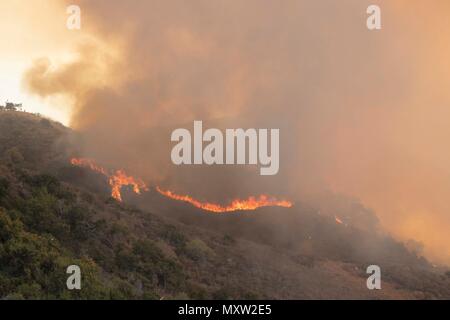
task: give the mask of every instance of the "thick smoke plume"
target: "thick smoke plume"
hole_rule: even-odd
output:
[[[227,0],[165,1],[86,1],[77,1],[83,13],[83,31],[93,38],[80,46],[78,57],[71,63],[53,66],[46,60],[40,60],[25,74],[25,82],[31,91],[42,96],[62,94],[74,99],[72,126],[85,134],[85,155],[107,164],[124,167],[154,183],[202,198],[221,201],[237,196],[265,193],[287,195],[298,200],[317,199],[317,193],[336,192],[359,198],[367,206],[375,210],[385,228],[405,240],[412,238],[424,243],[428,255],[441,261],[450,261],[449,229],[450,225],[449,179],[450,95],[448,91],[450,72],[448,39],[450,28],[446,14],[449,8],[448,0],[434,1],[432,7],[421,1],[397,1],[382,3],[382,31],[369,31],[366,27],[366,8],[373,2],[357,0],[333,1],[231,1]],[[259,177],[257,167],[190,167],[174,167],[170,161],[170,131],[182,127],[192,129],[193,120],[202,120],[205,126],[224,128],[280,128],[280,173],[274,177]]]

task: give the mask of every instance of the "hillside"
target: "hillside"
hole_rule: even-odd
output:
[[[185,204],[163,198],[152,190],[140,196],[125,192],[125,201],[121,203],[110,197],[106,178],[86,169],[70,166],[69,158],[77,153],[77,133],[47,119],[21,112],[0,112],[0,298],[13,299],[221,299],[309,299],[314,298],[337,299],[347,298],[358,299],[435,299],[450,298],[450,275],[446,269],[434,267],[423,258],[407,250],[405,246],[375,229],[376,217],[364,213],[361,224],[342,226],[326,215],[317,214],[318,209],[299,204],[292,210],[284,208],[267,208],[251,212],[228,215],[208,215]],[[367,289],[365,268],[374,262],[382,267],[383,289],[371,291]],[[82,291],[66,290],[66,267],[73,264],[80,265],[82,272]]]

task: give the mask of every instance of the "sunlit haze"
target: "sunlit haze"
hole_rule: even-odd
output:
[[[78,1],[83,11],[83,27],[78,32],[66,29],[66,2],[35,0],[30,1],[10,0],[0,2],[0,40],[0,99],[23,103],[27,111],[42,114],[83,132],[87,135],[86,156],[137,172],[144,179],[185,194],[223,201],[238,197],[245,198],[254,193],[286,194],[292,198],[302,198],[323,190],[354,197],[375,211],[385,229],[401,240],[413,239],[425,244],[425,255],[437,261],[450,262],[450,206],[447,199],[450,191],[449,110],[449,46],[448,1],[439,1],[432,7],[417,1],[392,1],[383,6],[383,30],[370,34],[365,25],[366,8],[370,1],[346,1],[345,11],[338,0],[326,5],[310,1],[287,1],[281,6],[275,0],[263,6],[259,1],[218,1],[220,10],[208,1],[191,6],[181,1],[167,3],[138,1],[135,5],[124,5],[125,1]],[[280,173],[270,179],[253,176],[252,170],[206,168],[204,172],[199,169],[174,168],[168,161],[168,132],[194,120],[202,120],[210,126],[281,128]],[[424,17],[417,20],[416,12]]]
[[[62,1],[54,0],[32,0],[28,1],[16,0],[0,1],[1,18],[0,23],[0,38],[2,42],[2,48],[0,52],[0,104],[4,104],[6,100],[17,103],[23,103],[24,109],[29,112],[38,113],[67,125],[70,121],[70,104],[67,97],[60,97],[42,98],[28,92],[24,87],[22,79],[24,73],[32,64],[34,60],[43,57],[48,57],[54,63],[71,61],[76,53],[74,49],[84,34],[70,32],[65,28],[66,14],[65,16],[66,7]]]

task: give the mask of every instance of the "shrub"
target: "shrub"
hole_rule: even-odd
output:
[[[6,178],[2,177],[0,179],[0,198],[1,198],[7,195],[9,184],[9,182]]]
[[[0,208],[0,242],[4,243],[5,242],[9,240],[13,237],[17,235],[22,227],[22,225],[17,221],[13,221],[5,211],[4,209]]]
[[[185,251],[187,256],[196,261],[203,260],[207,259],[214,255],[214,251],[205,244],[202,240],[198,239],[195,239],[190,241],[186,244]]]
[[[162,238],[166,240],[167,242],[173,246],[178,249],[182,248],[186,243],[186,238],[182,233],[177,230],[177,228],[171,225],[165,225],[161,233]]]
[[[236,241],[231,235],[227,234],[225,234],[223,238],[223,243],[226,245],[232,245],[236,243]]]

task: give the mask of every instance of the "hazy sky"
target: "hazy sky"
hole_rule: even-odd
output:
[[[358,198],[367,206],[375,210],[385,228],[402,239],[414,239],[424,242],[427,254],[438,260],[450,261],[450,167],[450,116],[449,13],[450,3],[446,0],[427,2],[420,0],[377,1],[382,8],[382,31],[368,31],[366,27],[366,7],[374,1],[356,0],[228,1],[107,1],[103,0],[71,1],[81,6],[83,27],[79,32],[65,29],[65,5],[63,1],[6,1],[0,4],[0,34],[3,44],[0,53],[0,99],[19,99],[31,110],[43,113],[83,131],[89,139],[85,151],[101,161],[128,167],[146,178],[198,196],[218,199],[260,192],[284,194],[296,198],[317,190],[330,190]],[[253,169],[206,168],[175,168],[169,164],[170,131],[181,126],[189,126],[193,120],[209,121],[211,126],[236,127],[272,127],[281,129],[280,174],[270,178],[255,177]],[[27,91],[21,91],[19,84],[24,73]]]
[[[22,81],[23,74],[32,64],[34,60],[40,57],[48,57],[56,64],[73,59],[76,54],[75,49],[81,39],[89,36],[85,34],[70,32],[65,26],[67,17],[65,2],[60,0],[5,0],[0,2],[0,38],[2,42],[2,47],[0,51],[0,104],[7,100],[19,103],[23,103],[26,110],[43,114],[66,124],[70,123],[70,108],[66,98],[54,97],[42,99],[30,94],[23,88]]]

